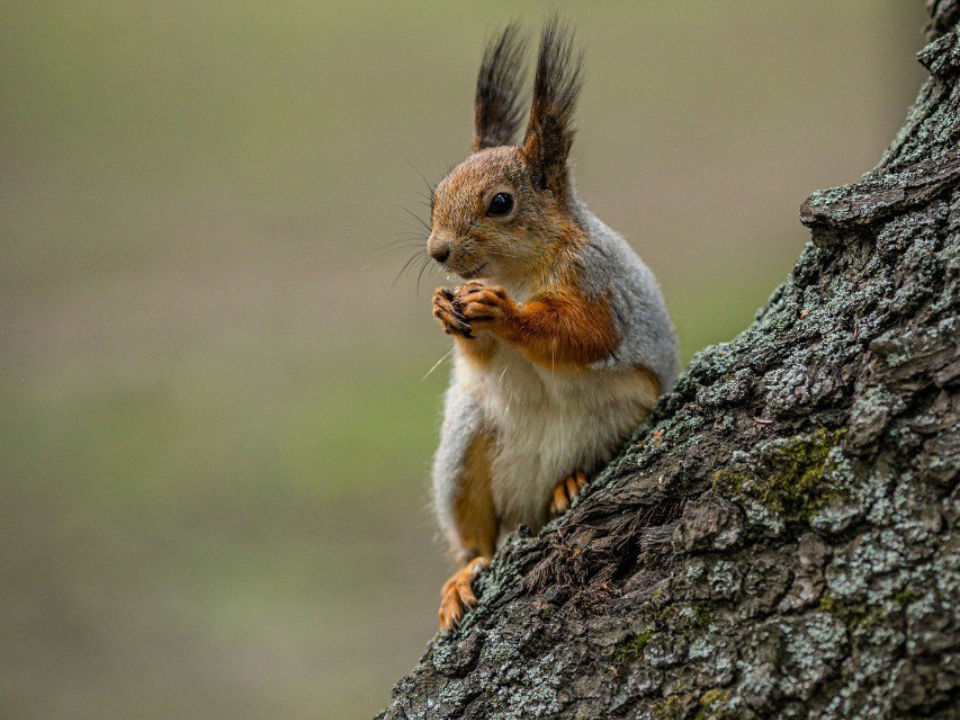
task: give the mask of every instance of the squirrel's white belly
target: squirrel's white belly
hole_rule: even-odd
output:
[[[555,485],[577,470],[590,473],[612,457],[639,422],[648,414],[656,402],[656,388],[642,373],[633,371],[555,371],[531,363],[522,353],[508,346],[500,346],[491,364],[482,370],[471,368],[467,381],[482,407],[484,416],[496,431],[498,449],[491,468],[494,499],[505,533],[523,522],[536,532],[545,522],[548,503]]]

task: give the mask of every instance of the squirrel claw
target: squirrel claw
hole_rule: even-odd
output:
[[[444,585],[441,592],[441,604],[438,612],[439,626],[441,630],[447,630],[458,627],[464,614],[477,603],[477,599],[472,587],[472,583],[476,578],[489,564],[489,559],[482,557],[476,557],[452,576]]]
[[[440,322],[445,333],[458,335],[465,339],[474,339],[469,322],[456,308],[453,291],[445,288],[437,288],[432,301],[434,307],[433,314]]]
[[[578,470],[559,483],[554,490],[551,497],[548,508],[549,517],[552,519],[558,517],[568,510],[572,502],[586,485],[588,481],[585,474],[582,471]]]

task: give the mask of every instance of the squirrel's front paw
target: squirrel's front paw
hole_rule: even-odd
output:
[[[484,286],[478,283],[472,283],[462,287],[456,296],[453,305],[454,309],[473,327],[481,327],[485,324],[494,324],[506,320],[516,312],[516,305],[502,286]]]
[[[470,326],[466,319],[455,306],[456,294],[448,288],[438,287],[435,291],[433,299],[433,314],[439,321],[444,331],[448,334],[454,334],[467,339],[473,339]]]

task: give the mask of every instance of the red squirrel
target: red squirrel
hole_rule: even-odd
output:
[[[434,498],[439,521],[461,566],[443,587],[439,619],[442,630],[455,626],[476,600],[472,582],[489,561],[504,535],[524,523],[534,532],[566,510],[591,476],[609,460],[674,382],[679,365],[675,333],[655,278],[625,240],[590,212],[575,190],[568,165],[574,134],[574,110],[581,89],[582,56],[574,52],[572,34],[554,17],[544,25],[539,45],[532,104],[521,144],[515,144],[523,119],[521,97],[525,43],[513,24],[488,43],[476,87],[472,154],[439,182],[432,194],[428,253],[444,270],[468,281],[456,289],[438,288],[433,298],[433,313],[454,343],[454,371],[446,398],[440,445],[433,464]]]

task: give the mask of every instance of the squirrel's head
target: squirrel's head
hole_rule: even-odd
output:
[[[487,46],[477,81],[473,153],[439,183],[432,194],[431,223],[428,252],[442,267],[467,279],[480,277],[525,280],[568,242],[575,228],[568,158],[574,135],[573,113],[581,85],[581,56],[574,56],[571,35],[563,30],[554,16],[544,27],[540,43],[531,111],[522,145],[513,145],[523,119],[520,97],[523,81],[522,63],[525,46],[515,25],[510,25]]]

